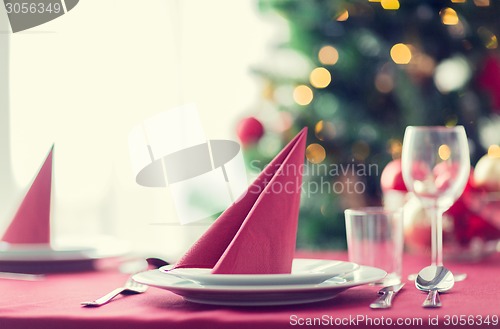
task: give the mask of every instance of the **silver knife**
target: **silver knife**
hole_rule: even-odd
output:
[[[370,308],[375,309],[386,308],[390,308],[392,305],[392,301],[394,297],[401,289],[405,284],[406,283],[401,283],[395,285],[387,286],[381,289],[378,293],[381,295],[377,300],[370,304]]]

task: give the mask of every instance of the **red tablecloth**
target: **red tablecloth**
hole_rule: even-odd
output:
[[[397,327],[401,321],[401,327],[436,328],[436,320],[440,327],[464,327],[499,328],[500,324],[494,325],[500,314],[500,255],[496,255],[480,263],[470,264],[448,262],[446,266],[456,273],[465,272],[469,275],[466,280],[455,285],[452,292],[442,296],[443,307],[439,309],[423,309],[420,305],[426,296],[414,288],[413,283],[408,283],[396,298],[392,309],[372,310],[368,306],[376,297],[377,287],[365,286],[349,289],[331,300],[311,304],[270,307],[233,307],[198,305],[187,302],[180,297],[168,291],[152,288],[142,295],[119,297],[108,305],[98,308],[82,308],[79,303],[85,300],[91,300],[115,288],[126,280],[127,276],[114,270],[69,274],[51,274],[44,281],[31,282],[0,280],[0,329],[72,329],[87,328],[91,329],[110,328],[130,329],[181,328],[275,328],[314,327],[299,324],[319,318],[325,327],[339,327],[380,328],[388,325]],[[404,275],[415,272],[428,264],[428,257],[404,256]],[[300,257],[337,259],[346,260],[346,253],[302,253]]]

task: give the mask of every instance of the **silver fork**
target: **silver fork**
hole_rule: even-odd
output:
[[[148,288],[148,286],[135,282],[131,276],[126,282],[124,286],[116,289],[112,291],[104,296],[93,301],[82,302],[81,305],[86,306],[91,306],[96,307],[101,306],[109,302],[115,297],[120,294],[137,294],[144,293]]]

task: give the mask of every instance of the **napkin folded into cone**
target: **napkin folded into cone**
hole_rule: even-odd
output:
[[[50,218],[51,196],[52,173],[53,146],[24,198],[13,219],[0,240],[13,244],[50,244]]]
[[[305,151],[307,128],[304,128],[272,161],[249,187],[245,193],[221,215],[180,260],[173,268],[212,268],[212,274],[280,274],[291,273],[292,262],[294,257],[302,180],[302,173]]]

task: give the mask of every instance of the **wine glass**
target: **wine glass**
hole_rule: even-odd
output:
[[[468,143],[467,137],[463,126],[448,127],[440,126],[408,126],[405,131],[402,154],[402,163],[403,179],[408,190],[412,192],[421,200],[431,221],[431,241],[432,265],[443,266],[442,249],[442,215],[458,198],[462,193],[466,185],[470,172],[470,163]]]

